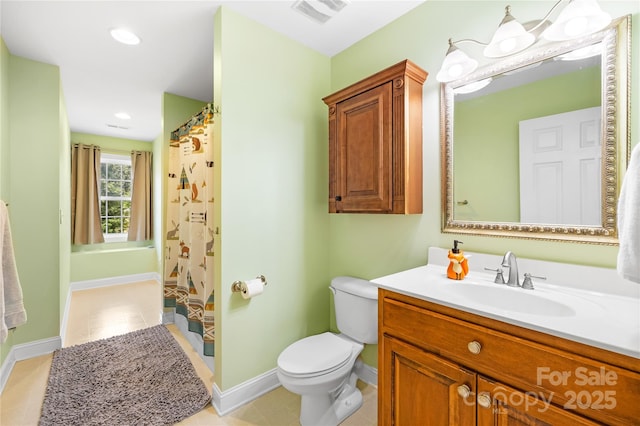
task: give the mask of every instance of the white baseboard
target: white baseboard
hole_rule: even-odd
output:
[[[234,387],[226,391],[222,392],[214,382],[212,393],[212,405],[221,417],[246,404],[281,385],[277,377],[277,367]],[[368,365],[363,363],[356,371],[359,379],[373,386],[377,386],[377,369]]]
[[[156,272],[148,272],[146,273],[142,273],[123,276],[112,277],[90,280],[71,282],[70,287],[71,291],[83,290],[96,288],[131,283],[140,281],[153,280],[160,282],[161,280],[160,274]]]
[[[356,373],[359,379],[366,383],[377,387],[378,381],[378,373],[377,369],[373,367],[363,363],[359,368],[356,368]]]
[[[247,381],[233,387],[223,392],[218,387],[214,382],[212,392],[212,405],[220,416],[223,416],[268,392],[280,386],[277,376],[275,368],[266,372]]]
[[[61,338],[57,336],[51,338],[39,340],[23,344],[19,344],[12,346],[4,361],[0,370],[0,394],[1,394],[16,362],[27,359],[51,353],[61,348]]]

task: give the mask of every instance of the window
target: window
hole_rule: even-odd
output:
[[[105,242],[109,242],[126,241],[129,224],[131,205],[132,177],[131,157],[124,155],[119,155],[102,153],[101,158],[100,187],[100,202],[101,224]]]

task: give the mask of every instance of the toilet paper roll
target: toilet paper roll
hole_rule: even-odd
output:
[[[259,295],[263,292],[264,288],[264,284],[260,278],[249,280],[242,283],[240,288],[241,290],[242,296],[245,300]]]

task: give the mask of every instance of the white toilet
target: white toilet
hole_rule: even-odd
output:
[[[277,362],[277,375],[282,385],[291,392],[302,395],[300,421],[303,426],[336,426],[362,406],[362,394],[356,386],[357,376],[355,370],[363,362],[356,359],[366,344],[376,344],[378,340],[377,331],[377,287],[364,279],[343,276],[332,279],[330,288],[333,293],[337,326],[341,334],[327,332],[302,339],[288,346],[279,356]]]

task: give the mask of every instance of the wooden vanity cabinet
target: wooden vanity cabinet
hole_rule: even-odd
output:
[[[509,324],[385,290],[379,289],[379,356],[378,421],[380,425],[581,425],[627,425],[640,424],[640,363],[637,359]]]
[[[531,425],[540,426],[544,425],[553,426],[599,425],[602,423],[590,420],[559,407],[548,403],[548,399],[542,399],[529,392],[522,392],[499,382],[495,382],[482,376],[477,376],[477,386],[476,401],[477,407],[477,425],[484,426],[512,426]]]
[[[422,213],[422,90],[428,73],[410,61],[405,60],[324,98],[329,114],[329,213],[388,213],[407,214]]]
[[[383,347],[384,353],[378,360],[384,360],[383,368],[379,373],[379,406],[378,425],[384,425],[476,425],[476,411],[473,397],[476,387],[476,377],[475,373],[434,354],[422,350],[401,340],[385,335],[379,342],[379,348]],[[461,392],[465,392],[466,397],[458,393],[459,387]],[[388,383],[387,388],[383,387],[382,383]]]

